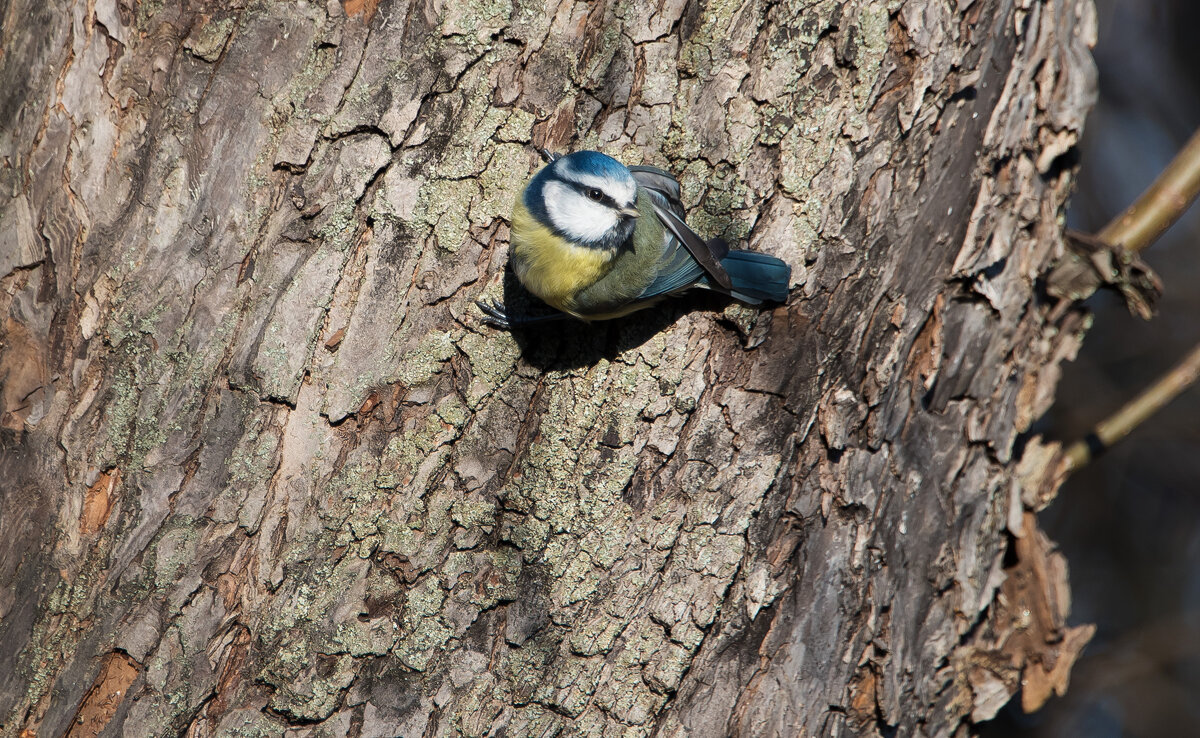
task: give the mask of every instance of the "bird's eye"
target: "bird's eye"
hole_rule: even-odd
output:
[[[601,201],[603,198],[603,194],[600,189],[592,188],[586,191],[586,196],[590,199],[597,202]]]

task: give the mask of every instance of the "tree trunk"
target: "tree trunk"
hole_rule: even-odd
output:
[[[1065,628],[1066,573],[1030,514],[1056,491],[1050,452],[1023,436],[1052,399],[1060,363],[1076,351],[1086,315],[1045,296],[1038,283],[1062,254],[1061,211],[1072,180],[1071,153],[1093,93],[1091,0],[910,0],[554,3],[355,0],[244,5],[11,0],[2,12],[0,155],[3,477],[0,562],[0,718],[4,735],[362,735],[959,735],[995,712],[1022,684],[1027,708],[1059,689],[1089,630]],[[795,271],[790,304],[764,313],[697,296],[614,322],[508,335],[481,325],[473,299],[520,292],[505,276],[508,208],[538,160],[533,147],[597,149],[678,172],[695,229],[786,259]]]

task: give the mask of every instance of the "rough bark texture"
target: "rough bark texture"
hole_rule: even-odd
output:
[[[1025,680],[1027,705],[1058,688],[1088,632],[1065,630],[1065,572],[1028,513],[1055,491],[1046,449],[1021,437],[1050,402],[1061,362],[1076,350],[1085,316],[1039,293],[1039,280],[1061,255],[1061,211],[1071,180],[1070,154],[1093,90],[1091,0],[914,0],[535,3],[524,0],[209,4],[10,0],[0,21],[0,318],[3,322],[0,718],[4,734],[69,735],[556,735],[955,735],[994,712]],[[537,162],[532,146],[592,148],[679,172],[695,228],[789,260],[797,283],[789,305],[764,314],[698,297],[612,323],[512,336],[480,326],[473,298],[504,294],[508,206]]]

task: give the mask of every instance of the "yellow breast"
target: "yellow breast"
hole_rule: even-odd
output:
[[[575,314],[573,297],[581,290],[601,279],[610,269],[615,253],[607,250],[578,247],[561,238],[536,220],[519,197],[514,209],[511,224],[510,257],[517,276],[526,289],[550,305],[565,312]]]

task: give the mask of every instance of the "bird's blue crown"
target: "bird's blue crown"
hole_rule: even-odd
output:
[[[619,180],[629,178],[631,174],[627,167],[608,155],[594,151],[580,151],[562,157],[560,165],[576,171]]]
[[[620,200],[614,207],[633,202],[637,186],[631,171],[614,158],[596,151],[579,151],[558,158],[535,175],[524,192],[523,203],[535,219],[557,235],[577,244],[606,248],[616,248],[626,241],[632,233],[634,225],[628,218],[614,222],[613,226],[601,236],[588,239],[568,234],[569,227],[555,221],[548,212],[548,184],[552,182],[562,183],[582,194],[588,188],[598,188]]]

